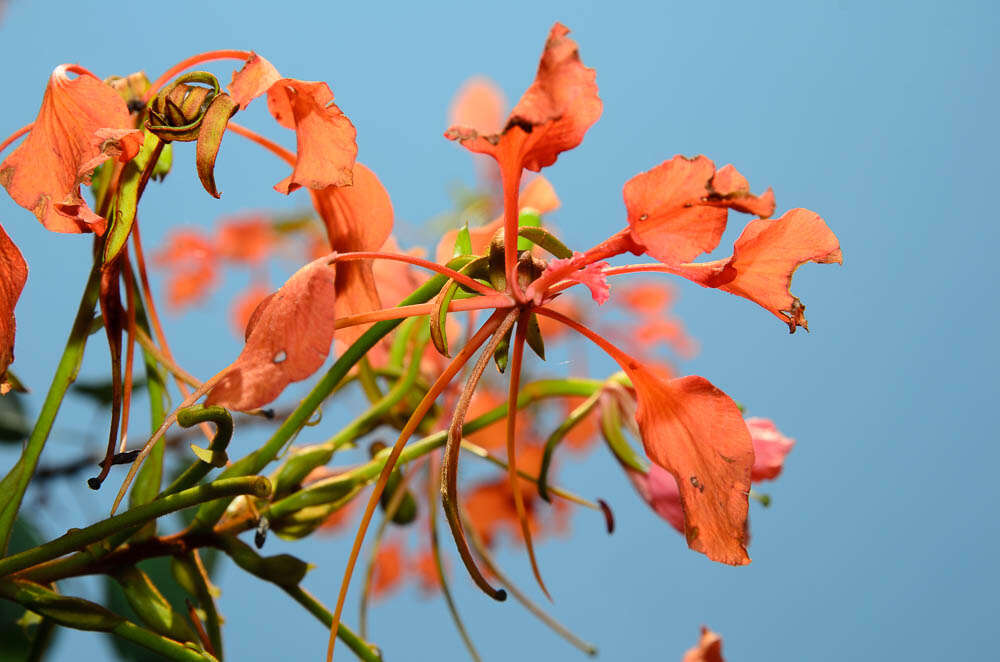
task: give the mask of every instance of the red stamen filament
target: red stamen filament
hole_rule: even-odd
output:
[[[22,127],[6,138],[0,145],[0,152],[1,152],[21,137],[30,132],[34,125],[33,122]]]
[[[229,130],[250,140],[263,147],[284,161],[294,168],[297,156],[289,150],[275,142],[237,123],[230,121],[227,126]]]
[[[239,50],[216,50],[194,55],[172,66],[153,83],[143,96],[142,102],[147,103],[159,90],[165,84],[184,70],[200,63],[223,59],[231,59],[248,60],[253,56],[252,52]]]
[[[330,261],[330,265],[338,261],[345,261],[371,259],[384,259],[402,262],[422,267],[449,277],[459,283],[477,291],[481,294],[488,296],[493,296],[499,294],[496,290],[484,285],[464,274],[431,261],[405,254],[380,252],[376,251],[356,251],[352,252],[334,254]]]
[[[430,303],[401,306],[358,314],[337,319],[334,328],[339,329],[374,322],[414,317],[431,313],[437,304]],[[514,302],[506,295],[493,295],[452,301],[448,307],[448,312],[457,312],[486,309],[502,309],[514,307]]]

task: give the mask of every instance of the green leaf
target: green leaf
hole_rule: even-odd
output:
[[[142,174],[152,158],[159,158],[158,152],[162,147],[161,140],[144,129],[144,142],[138,154],[125,165],[117,195],[113,201],[109,217],[109,227],[106,233],[103,257],[103,263],[108,264],[120,253],[131,231],[136,215],[139,196],[141,194]]]

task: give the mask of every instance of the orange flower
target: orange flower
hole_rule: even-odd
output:
[[[185,307],[206,296],[216,284],[218,280],[218,255],[212,242],[198,231],[182,229],[170,232],[167,242],[167,246],[153,258],[156,264],[169,270],[167,285],[167,304],[174,309]]]
[[[720,635],[703,626],[701,629],[701,636],[697,645],[686,652],[681,662],[725,662],[722,653],[722,641]]]
[[[222,221],[219,225],[215,241],[219,256],[227,260],[255,265],[264,260],[273,249],[278,238],[269,219],[262,214],[250,213]]]
[[[380,545],[376,555],[372,583],[372,594],[375,599],[384,597],[399,587],[404,577],[404,557],[401,543],[393,540],[384,542]]]
[[[142,144],[141,132],[135,131],[124,100],[115,90],[78,65],[65,64],[56,68],[51,75],[38,115],[28,136],[0,165],[0,182],[19,205],[33,212],[48,230],[67,233],[94,232],[103,234],[107,221],[93,212],[80,196],[79,185],[88,182],[91,171],[112,155],[123,163],[135,156]],[[76,78],[70,79],[69,73],[77,74]]]

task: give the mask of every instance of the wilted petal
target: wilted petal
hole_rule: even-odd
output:
[[[762,418],[747,418],[745,422],[750,433],[754,449],[755,459],[751,475],[751,481],[771,480],[778,477],[782,470],[785,458],[795,444],[794,440],[783,435],[771,420]]]
[[[519,175],[521,167],[536,171],[555,162],[559,154],[580,144],[587,130],[601,116],[602,104],[598,96],[594,70],[584,66],[580,60],[577,44],[566,36],[570,30],[557,22],[550,31],[535,79],[513,110],[502,132],[484,135],[472,127],[454,126],[444,134],[447,138],[461,142],[470,151],[488,154],[497,159],[502,171],[516,171]]]
[[[238,71],[234,71],[232,79],[228,88],[230,96],[238,103],[240,110],[244,110],[252,100],[267,92],[272,85],[281,79],[281,75],[269,61],[256,53],[252,53],[251,57],[247,60],[243,68]]]
[[[279,192],[287,194],[303,186],[317,191],[332,186],[345,186],[351,184],[353,167],[357,153],[356,130],[350,121],[333,102],[333,95],[327,83],[280,79],[268,89],[268,107],[280,125],[296,130],[297,156],[295,168],[290,176],[275,186]]]
[[[15,329],[16,329],[14,310],[27,278],[27,265],[18,248],[0,225],[0,383],[4,382],[4,376],[7,368],[14,358]]]
[[[760,219],[750,222],[735,243],[733,255],[729,259],[697,264],[680,265],[670,270],[703,286],[717,288],[756,302],[786,323],[793,332],[797,326],[808,327],[804,314],[805,307],[789,290],[793,274],[797,267],[807,262],[828,263],[842,263],[842,255],[837,238],[818,215],[808,210],[799,208],[790,211],[776,219]]]
[[[52,74],[32,130],[24,140],[0,165],[0,181],[17,204],[33,212],[48,230],[75,233],[93,231],[103,234],[107,221],[94,213],[80,197],[79,186],[89,175],[87,168],[98,157],[102,157],[101,141],[94,138],[100,129],[134,129],[125,102],[117,92],[85,70],[75,65],[60,65]],[[68,72],[79,74],[76,79],[69,79]]]
[[[314,206],[325,224],[332,250],[340,253],[356,251],[377,251],[391,234],[393,223],[393,208],[388,194],[372,170],[359,163],[354,163],[353,186],[329,187],[321,191],[311,191]],[[336,281],[338,317],[375,310],[381,307],[370,261],[346,261],[338,264]],[[349,336],[357,330],[350,328],[343,331]]]
[[[729,164],[716,172],[714,162],[702,155],[691,159],[678,155],[656,167],[634,177],[626,183],[623,191],[632,239],[645,248],[647,253],[666,264],[673,265],[688,262],[701,254],[710,252],[716,248],[727,226],[727,207],[768,217],[774,210],[774,197],[770,189],[761,198],[751,194],[745,178]]]
[[[329,352],[335,325],[334,303],[336,294],[335,269],[327,264],[325,257],[306,265],[290,277],[282,287],[260,304],[248,323],[246,345],[237,360],[228,368],[224,377],[208,394],[205,404],[219,404],[228,408],[243,411],[260,407],[274,400],[289,383],[306,379],[322,366]]]
[[[100,153],[79,166],[79,174],[82,180],[87,177],[96,168],[110,158],[122,163],[128,162],[138,154],[144,142],[144,135],[142,131],[137,129],[117,129],[105,128],[96,130],[92,140]]]
[[[685,533],[690,547],[714,560],[735,565],[750,563],[745,548],[745,531],[750,483],[750,472],[754,459],[751,438],[737,406],[727,395],[703,378],[692,376],[669,380],[632,360],[623,365],[636,390],[637,404],[636,419],[647,455],[676,478],[685,514]]]
[[[722,653],[722,641],[720,635],[703,626],[701,629],[701,636],[697,645],[686,652],[683,658],[682,662],[725,662]]]

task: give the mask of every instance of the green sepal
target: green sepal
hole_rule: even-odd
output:
[[[213,467],[220,468],[226,466],[228,458],[224,451],[212,451],[208,449],[202,448],[194,444],[190,444],[190,448],[196,457],[203,462],[212,465]]]
[[[498,371],[502,374],[504,373],[508,364],[511,338],[513,327],[507,331],[507,332],[494,351],[494,358]]]
[[[113,201],[109,215],[109,226],[105,236],[103,263],[108,264],[118,255],[126,243],[136,217],[142,174],[161,143],[159,138],[147,130],[143,130],[144,142],[138,154],[124,166],[117,195]]]
[[[519,236],[519,248],[520,250],[522,241],[529,241],[528,246],[530,249],[531,244],[537,245],[545,250],[557,258],[564,259],[570,258],[573,254],[572,250],[566,246],[554,235],[545,229],[538,227],[520,227],[518,232]]]
[[[110,631],[126,620],[101,606],[83,599],[60,595],[34,582],[4,579],[0,581],[0,596],[14,601],[60,625],[75,629],[94,631]]]
[[[537,210],[527,207],[521,210],[518,220],[519,234],[521,228],[540,228],[542,223],[541,217]],[[533,243],[531,240],[519,237],[517,247],[518,251],[527,250],[531,248]]]
[[[617,406],[607,406],[602,408],[600,423],[602,434],[609,448],[622,465],[644,474],[649,470],[648,463],[637,454],[626,438],[622,430],[621,416]]]
[[[468,224],[467,222],[457,233],[454,245],[452,257],[458,257],[472,254],[471,236]]]
[[[536,354],[540,359],[545,360],[545,356],[544,341],[542,336],[538,319],[536,314],[532,313],[528,319],[526,333],[526,340],[528,345]]]
[[[305,576],[314,566],[288,554],[282,554],[266,557],[262,557],[248,545],[234,536],[223,536],[220,541],[222,549],[239,566],[244,570],[260,578],[281,586],[294,586],[299,584]]]
[[[168,600],[162,594],[146,573],[134,566],[126,566],[115,570],[112,575],[121,587],[129,605],[141,621],[153,631],[176,640],[197,642],[198,638],[184,616],[175,611]]]

